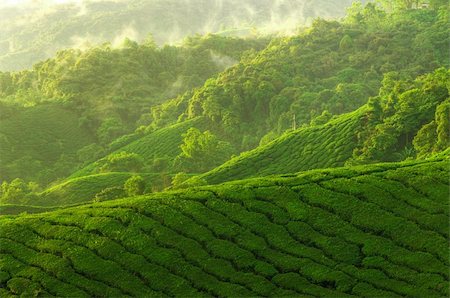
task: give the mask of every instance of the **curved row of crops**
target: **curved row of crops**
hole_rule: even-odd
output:
[[[449,207],[448,195],[449,161],[430,161],[419,163],[406,163],[313,171],[290,176],[258,179],[155,195],[100,203],[35,215],[0,218],[0,296],[6,297],[18,294],[91,297],[100,296],[221,296],[275,296],[322,297],[375,296],[443,297],[449,295],[448,223]]]

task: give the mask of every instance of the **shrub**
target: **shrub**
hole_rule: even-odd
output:
[[[96,194],[93,200],[95,202],[100,202],[105,201],[112,200],[124,197],[126,193],[122,187],[108,187]]]
[[[184,182],[189,178],[189,175],[183,172],[178,172],[174,177],[172,181],[172,186],[178,186]]]
[[[146,184],[144,179],[140,176],[133,176],[127,180],[124,184],[124,189],[127,195],[130,196],[134,196],[141,195],[145,192]]]
[[[142,168],[144,164],[143,159],[138,154],[134,153],[123,152],[119,152],[108,156],[105,164],[101,168],[101,172],[139,172]]]

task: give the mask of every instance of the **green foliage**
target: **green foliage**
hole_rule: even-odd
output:
[[[139,172],[142,168],[144,164],[143,159],[138,154],[125,152],[120,152],[113,154],[109,155],[106,159],[104,164],[101,168],[101,172]]]
[[[277,4],[267,0],[248,0],[244,3],[237,0],[226,0],[222,2],[215,2],[203,0],[192,0],[188,3],[175,0],[130,0],[126,2],[116,1],[89,1],[80,6],[76,3],[70,2],[61,3],[49,2],[44,7],[37,3],[25,4],[12,8],[8,5],[1,7],[1,13],[4,17],[0,20],[0,70],[12,70],[29,68],[33,63],[44,60],[52,56],[59,50],[72,47],[84,49],[92,44],[114,41],[114,47],[122,47],[133,48],[133,40],[125,42],[119,38],[125,35],[139,41],[152,49],[156,44],[177,43],[187,36],[197,33],[208,32],[217,32],[224,36],[252,36],[271,33],[279,29],[292,29],[306,20],[321,16],[338,17],[343,16],[345,7],[351,4],[352,0],[339,0],[331,3],[324,0],[320,0],[310,3],[300,3],[283,0]],[[274,19],[278,20],[275,28],[268,28]],[[16,19],[26,18],[27,22],[16,22]]]
[[[172,186],[176,187],[180,185],[189,178],[189,175],[184,172],[180,172],[176,174],[172,180]]]
[[[332,118],[332,114],[326,110],[324,111],[323,111],[321,115],[316,117],[310,121],[312,126],[317,125],[322,125],[328,122]]]
[[[266,49],[243,58],[240,63],[206,82],[202,87],[152,109],[153,118],[152,127],[159,127],[188,118],[203,116],[210,122],[209,126],[216,128],[221,138],[228,141],[240,151],[248,150],[256,147],[262,138],[270,132],[279,135],[292,127],[292,119],[295,114],[298,127],[309,124],[311,120],[320,115],[326,110],[335,115],[341,114],[355,110],[367,102],[368,98],[376,96],[381,85],[387,88],[388,80],[382,81],[386,74],[393,71],[398,72],[395,79],[415,77],[434,70],[441,66],[449,67],[450,62],[447,56],[448,26],[443,25],[438,11],[425,9],[398,11],[386,13],[373,3],[369,3],[365,6],[355,6],[345,22],[318,20],[314,22],[311,28],[294,37],[274,39]]]
[[[448,133],[448,111],[446,111],[446,104],[442,104],[449,96],[449,90],[446,84],[450,78],[450,70],[441,68],[432,73],[419,77],[415,81],[410,80],[393,82],[385,77],[384,85],[380,92],[380,101],[381,113],[377,116],[379,120],[369,125],[365,134],[359,141],[362,145],[355,151],[354,158],[365,162],[382,160],[387,161],[400,159],[403,154],[397,154],[413,143],[420,156],[435,147],[431,143],[435,133],[439,141],[438,131],[435,122],[440,121],[443,125],[439,131],[443,140],[442,145],[436,145],[436,151],[445,149],[448,145],[446,137]],[[436,121],[431,122],[436,113]],[[417,138],[413,141],[415,134]]]
[[[78,162],[76,156],[78,150],[92,143],[94,139],[90,132],[78,127],[78,116],[74,111],[54,104],[46,104],[25,109],[21,108],[7,117],[3,117],[3,110],[0,122],[0,181],[10,181],[18,177],[28,181],[36,181],[44,185],[60,177],[68,175],[75,169]]]
[[[86,163],[92,162],[98,159],[104,154],[104,150],[103,147],[95,143],[86,146],[78,150],[77,153],[78,160],[81,162]]]
[[[91,202],[96,196],[99,201],[106,200],[110,200],[125,197],[126,193],[123,189],[125,182],[136,174],[130,173],[115,172],[111,173],[104,173],[84,176],[76,178],[68,179],[64,181],[47,188],[43,191],[38,193],[38,197],[31,204],[35,206],[66,206],[75,204],[79,204]],[[139,173],[140,176],[144,178],[148,186],[157,185],[160,178],[160,174]]]
[[[136,175],[131,177],[124,183],[124,187],[123,187],[125,191],[128,196],[136,196],[144,194],[144,192],[146,188],[146,183],[144,179],[140,176]]]
[[[435,119],[422,127],[414,138],[413,142],[415,150],[418,152],[419,157],[425,157],[444,150],[450,147],[450,133],[449,129],[450,125],[450,102],[448,99],[436,107]]]
[[[31,191],[27,184],[20,178],[17,178],[8,183],[4,181],[1,186],[1,203],[6,204],[10,203],[15,204],[23,203],[26,201],[25,197],[31,193]]]
[[[81,297],[104,296],[220,296],[227,297],[246,296],[289,297],[300,296],[335,297],[360,296],[382,296],[445,297],[449,295],[448,250],[448,160],[386,164],[306,172],[286,177],[263,178],[116,201],[112,201],[39,214],[0,218],[0,280],[4,297],[21,293],[28,297],[29,292],[61,296],[65,293]]]
[[[227,160],[231,155],[233,151],[232,146],[228,143],[220,140],[208,130],[203,132],[195,128],[191,128],[183,135],[183,144],[180,145],[181,153],[176,157],[175,162],[176,166],[185,171],[196,172],[202,172],[220,164]]]
[[[288,133],[267,144],[245,153],[200,176],[211,184],[215,184],[227,181],[276,174],[290,173],[317,168],[322,168],[342,166],[352,155],[353,151],[357,144],[354,137],[365,130],[364,124],[367,107],[363,107],[357,111],[337,117],[323,125],[302,128]],[[328,119],[330,115],[324,113],[323,117]],[[319,116],[319,121],[323,116]]]
[[[153,120],[148,112],[152,106],[202,84],[206,79],[229,66],[218,64],[216,60],[226,55],[232,55],[231,60],[237,61],[247,49],[261,49],[268,42],[264,39],[243,39],[213,35],[203,37],[192,38],[190,45],[156,48],[147,41],[141,44],[129,43],[128,47],[114,48],[109,44],[89,48],[84,51],[72,49],[59,52],[55,57],[38,63],[31,69],[18,72],[0,73],[0,103],[2,110],[0,129],[1,180],[11,180],[17,177],[46,184],[56,179],[66,177],[78,167],[102,157],[101,150],[92,155],[88,152],[96,146],[106,147],[109,153],[118,149],[142,136],[133,134],[124,139],[116,139],[135,130],[137,126],[149,124]],[[85,152],[76,153],[84,148]]]
[[[123,187],[120,187],[116,186],[114,187],[108,187],[102,190],[94,196],[93,201],[94,202],[100,202],[112,200],[122,198],[126,196],[127,194]]]
[[[204,129],[206,123],[201,117],[183,122],[150,132],[133,140],[133,136],[128,137],[126,136],[120,139],[128,139],[132,142],[125,142],[125,145],[121,147],[116,151],[97,161],[88,165],[71,175],[70,178],[81,177],[87,175],[95,174],[100,172],[102,167],[110,156],[120,152],[134,153],[140,155],[148,166],[143,169],[150,172],[160,172],[177,173],[173,166],[173,161],[181,152],[180,146],[184,140],[182,136],[190,127],[195,127],[199,129]]]

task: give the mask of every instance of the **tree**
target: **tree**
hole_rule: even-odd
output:
[[[1,190],[2,195],[1,199],[2,203],[19,204],[25,203],[24,202],[26,197],[30,192],[30,191],[27,185],[22,179],[18,178],[16,178],[9,183],[5,182],[2,183],[2,192]]]
[[[105,119],[100,126],[97,131],[97,136],[99,140],[102,144],[106,144],[125,133],[126,133],[125,126],[123,122],[117,117],[110,117],[106,119]]]
[[[84,147],[77,151],[77,156],[79,161],[84,164],[88,162],[91,162],[99,158],[104,152],[104,151],[103,147],[97,144],[93,143]]]
[[[182,183],[188,179],[189,179],[189,175],[183,172],[179,172],[173,177],[172,182],[172,186],[176,187],[177,186],[181,185]]]
[[[418,7],[420,1],[418,0],[379,0],[376,2],[378,2],[389,11],[401,9],[411,9],[417,7]]]
[[[437,107],[435,116],[437,127],[436,129],[437,139],[435,151],[439,152],[449,147],[450,145],[450,100],[446,100],[445,102],[441,104]]]
[[[340,50],[342,51],[346,51],[350,50],[353,46],[353,40],[349,35],[345,35],[341,40],[339,46]]]
[[[142,168],[144,164],[143,160],[138,154],[125,152],[121,152],[109,155],[106,160],[104,165],[99,169],[103,172],[139,172]]]
[[[144,194],[146,186],[145,180],[140,176],[136,175],[131,177],[124,183],[124,188],[127,195],[131,197],[132,196],[136,196]]]
[[[175,161],[175,165],[176,165],[183,170],[188,171],[200,172],[205,171],[212,167],[220,164],[230,157],[233,151],[232,146],[227,142],[222,141],[209,131],[202,132],[196,128],[190,128],[183,136],[183,142],[180,146],[182,153],[178,155]]]

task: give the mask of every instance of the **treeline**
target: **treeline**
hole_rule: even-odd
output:
[[[239,36],[256,36],[258,28],[264,31],[291,30],[296,24],[303,24],[309,20],[319,16],[328,17],[339,17],[345,15],[345,8],[351,4],[352,0],[337,0],[332,2],[325,0],[307,1],[273,0],[222,0],[218,1],[204,0],[181,1],[177,0],[135,0],[119,1],[97,0],[85,0],[81,3],[73,1],[45,1],[46,5],[36,2],[13,6],[0,7],[0,70],[19,70],[28,68],[38,61],[51,57],[59,50],[70,47],[85,47],[91,44],[98,44],[109,40],[115,44],[120,42],[120,36],[129,36],[140,41],[151,31],[158,45],[177,42],[190,35],[211,32]]]
[[[367,116],[367,124],[364,130],[358,134],[359,145],[354,151],[352,161],[362,163],[385,161],[396,161],[415,158],[427,157],[447,149],[450,145],[450,87],[448,83],[450,79],[450,69],[440,68],[434,72],[417,78],[413,80],[409,78],[399,78],[397,73],[389,73],[385,75],[379,96],[372,98],[369,102],[370,111]]]
[[[446,25],[448,13],[445,6],[438,9],[422,9],[398,10],[388,13],[375,3],[369,3],[365,6],[354,4],[343,22],[316,20],[312,26],[295,37],[276,39],[263,51],[255,55],[245,57],[238,65],[225,71],[215,78],[208,80],[204,86],[152,109],[152,127],[157,128],[174,122],[205,115],[222,140],[232,143],[240,151],[246,150],[256,147],[261,141],[266,142],[295,127],[328,121],[332,116],[352,111],[366,103],[368,98],[377,95],[385,74],[395,72],[400,77],[413,78],[441,67],[450,65],[448,55],[449,29]]]

